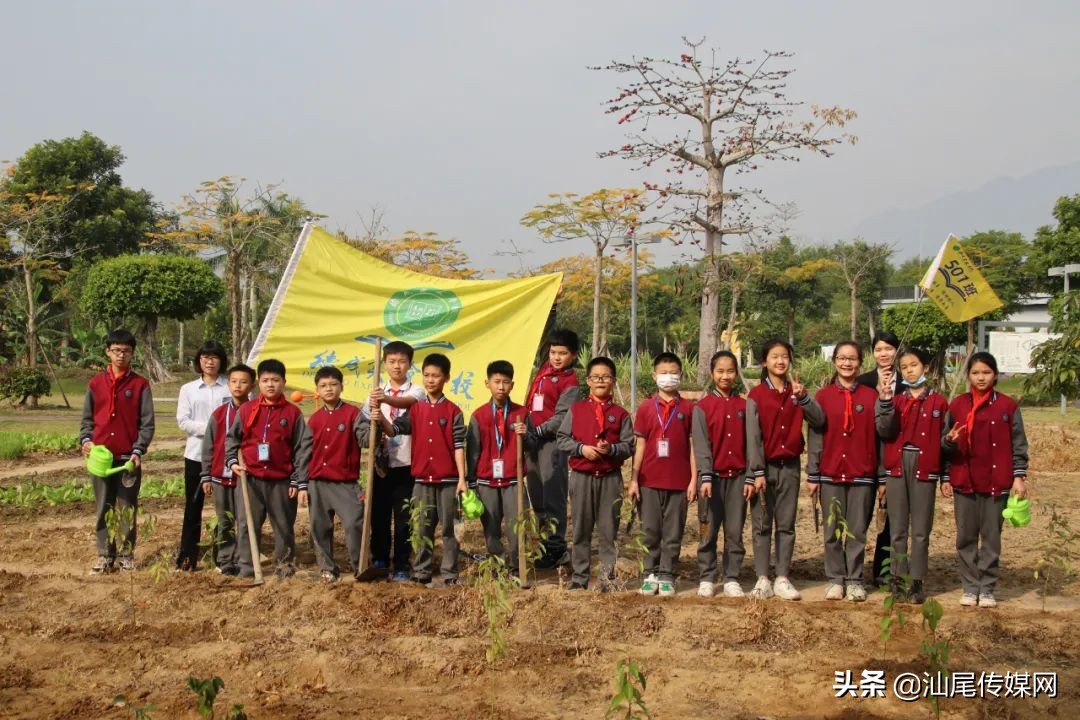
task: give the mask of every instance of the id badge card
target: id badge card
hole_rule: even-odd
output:
[[[504,460],[500,459],[494,459],[492,462],[492,469],[493,479],[504,479]]]
[[[660,458],[669,458],[669,439],[657,439],[657,456]]]
[[[227,479],[233,477],[233,472],[229,466],[225,466],[222,473],[222,477]]]
[[[270,447],[268,443],[259,443],[257,450],[258,455],[257,456],[259,462],[268,462],[270,459]]]
[[[532,412],[542,412],[544,409],[544,396],[538,393],[539,394],[534,395],[532,405]]]

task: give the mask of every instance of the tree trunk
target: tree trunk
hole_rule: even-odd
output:
[[[27,361],[28,367],[33,368],[37,367],[38,349],[36,318],[37,311],[34,299],[32,276],[24,258],[22,264],[23,278],[27,301],[27,318],[26,322],[27,344]],[[26,398],[28,407],[36,408],[38,404],[38,396],[31,395]]]
[[[795,344],[794,334],[795,336],[795,327],[796,319],[794,310],[792,310],[787,319],[788,338],[788,342],[793,348]]]
[[[602,282],[603,260],[603,246],[597,243],[596,250],[596,255],[594,273],[594,287],[592,329],[592,340],[591,345],[592,357],[596,357],[599,353],[600,346],[601,320],[601,298]]]
[[[851,340],[857,342],[857,320],[858,302],[857,295],[858,287],[857,283],[852,283],[850,286],[850,337]]]
[[[600,343],[596,354],[601,355],[608,355],[608,336],[609,314],[609,308],[605,306],[602,311],[601,330]]]
[[[722,251],[723,238],[719,231],[722,227],[723,215],[723,190],[724,172],[723,168],[711,167],[706,172],[707,192],[707,218],[708,225],[705,229],[705,275],[703,279],[698,352],[699,360],[698,381],[703,384],[709,379],[710,370],[707,366],[707,360],[717,349],[717,329],[719,322],[719,313],[717,287],[719,278],[716,255]],[[712,138],[707,128],[703,126],[704,141],[711,147]]]
[[[873,309],[871,308],[867,308],[868,316],[868,327],[869,341],[872,342],[873,338],[876,334],[876,327]]]
[[[184,322],[180,321],[178,325],[177,359],[176,365],[181,367],[184,363],[185,328]]]
[[[721,344],[724,349],[732,350],[733,345],[733,339],[737,316],[738,303],[741,295],[741,288],[733,286],[726,329],[724,335],[721,339]]]
[[[975,318],[967,320],[967,341],[966,348],[968,357],[970,357],[974,350],[975,344]]]
[[[144,370],[148,379],[153,382],[160,382],[171,381],[173,377],[165,365],[160,355],[157,340],[158,317],[143,318],[138,325],[138,339],[142,352]]]
[[[240,255],[238,251],[230,251],[226,261],[226,282],[228,286],[228,296],[231,319],[231,351],[238,360],[245,356],[241,353],[240,324],[240,307],[241,301],[239,267],[240,261]]]
[[[248,350],[253,347],[256,336],[257,338],[260,323],[258,318],[257,303],[257,284],[253,278],[249,278],[249,300],[248,319],[249,323],[248,344]]]

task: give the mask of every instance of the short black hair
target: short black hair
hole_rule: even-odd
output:
[[[402,354],[406,356],[411,365],[414,357],[414,348],[409,344],[403,341],[396,340],[390,342],[383,346],[382,351],[382,356],[384,360],[391,354]]]
[[[654,370],[660,363],[669,362],[675,363],[679,368],[681,372],[682,368],[682,363],[680,359],[676,354],[669,352],[661,352],[653,358],[653,366]]]
[[[739,369],[738,360],[734,353],[728,350],[719,350],[713,354],[710,360],[710,372],[715,368],[719,359],[724,358],[730,358],[734,364],[737,373]]]
[[[884,342],[896,349],[898,349],[900,345],[900,340],[895,334],[889,331],[881,331],[874,334],[871,346],[871,350],[874,349],[879,342]]]
[[[257,379],[257,375],[255,370],[246,364],[239,363],[229,368],[225,376],[228,377],[235,372],[244,372],[248,374],[253,384]]]
[[[503,360],[497,360],[489,363],[486,370],[487,376],[490,379],[493,375],[498,374],[503,375],[513,380],[514,376],[514,367],[509,361]]]
[[[614,379],[617,375],[616,366],[614,362],[611,358],[604,356],[598,356],[589,360],[586,369],[586,373],[591,373],[592,368],[598,365],[602,365],[611,370]]]
[[[331,365],[326,365],[321,367],[315,372],[314,380],[316,384],[323,378],[331,378],[343,384],[343,374],[339,369]]]
[[[105,339],[105,348],[107,349],[114,345],[124,345],[129,346],[133,349],[136,349],[136,337],[129,331],[122,328],[118,328],[109,332]]]
[[[547,338],[547,343],[548,347],[555,346],[565,347],[576,356],[579,353],[580,343],[578,336],[574,331],[567,329],[554,329],[549,334]]]
[[[433,353],[425,357],[423,362],[422,369],[431,366],[439,368],[445,376],[449,376],[451,369],[451,361],[446,355],[439,353]]]
[[[973,366],[977,361],[986,365],[994,372],[995,376],[999,374],[998,364],[996,359],[991,353],[984,351],[980,351],[972,354],[969,359],[966,366],[965,374],[970,373]]]
[[[279,360],[272,358],[260,361],[257,366],[257,376],[260,377],[265,374],[278,374],[282,379],[286,379],[286,369],[284,364]]]
[[[897,359],[898,361],[908,355],[913,355],[918,358],[921,364],[928,366],[931,361],[931,357],[930,353],[921,347],[911,346],[907,346],[898,352]]]
[[[220,368],[226,368],[228,365],[228,359],[224,347],[218,342],[214,340],[207,340],[196,352],[193,358],[193,364],[195,372],[201,374],[202,370],[200,363],[200,359],[204,356],[213,356],[218,358],[220,362]]]

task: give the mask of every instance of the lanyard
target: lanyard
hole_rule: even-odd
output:
[[[663,418],[661,415],[661,405],[658,398],[654,398],[654,406],[661,429],[661,437],[666,438],[667,430],[671,423],[674,417],[679,404],[679,398],[677,398],[671,406],[664,405],[664,409],[668,411]]]
[[[264,427],[262,442],[265,444],[267,440],[273,406],[267,405],[268,409],[267,414],[267,418]]]
[[[494,421],[493,424],[496,443],[499,456],[502,456],[504,441],[508,419],[509,405],[509,401],[505,402],[502,409],[503,415],[501,423],[502,427],[500,429],[499,408],[493,400],[492,407]]]

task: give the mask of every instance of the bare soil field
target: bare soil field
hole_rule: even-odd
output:
[[[88,577],[94,556],[92,507],[89,503],[0,509],[0,716],[26,718],[132,718],[132,708],[112,707],[113,696],[124,694],[132,706],[155,705],[154,718],[196,718],[195,697],[186,687],[187,677],[221,676],[226,684],[216,704],[219,718],[238,702],[251,718],[603,718],[613,692],[616,662],[629,657],[645,664],[649,683],[643,697],[653,718],[925,718],[930,711],[928,701],[902,702],[893,696],[891,680],[901,673],[925,671],[918,609],[906,606],[909,621],[883,649],[879,636],[883,594],[861,604],[825,601],[820,535],[815,535],[810,503],[801,503],[793,580],[805,593],[802,602],[703,599],[696,597],[696,510],[691,506],[677,597],[661,599],[636,594],[637,555],[628,542],[621,547],[620,573],[627,591],[567,593],[557,572],[542,573],[533,589],[512,591],[507,656],[491,665],[485,659],[487,621],[478,591],[466,585],[447,588],[381,583],[316,583],[305,510],[296,522],[301,571],[289,581],[270,579],[261,587],[210,572],[172,573],[156,584],[146,569],[154,558],[174,553],[182,515],[182,500],[151,500],[141,510],[159,519],[153,537],[139,539],[136,573]],[[1080,524],[1080,427],[1032,423],[1032,494],[1039,504],[1030,527],[1006,530],[997,610],[960,608],[951,502],[939,498],[927,588],[944,606],[941,635],[952,643],[950,666],[956,672],[1057,672],[1057,697],[943,699],[943,718],[1074,718],[1080,716],[1080,582],[1072,580],[1046,599],[1046,612],[1031,575],[1047,533],[1049,502]],[[843,670],[884,670],[887,681],[886,698],[835,698],[834,673]],[[464,550],[479,552],[483,546],[479,523],[467,523]],[[742,585],[748,591],[753,583],[748,521]],[[61,481],[55,472],[37,478]]]

